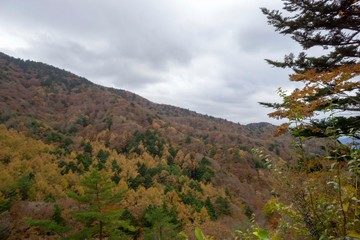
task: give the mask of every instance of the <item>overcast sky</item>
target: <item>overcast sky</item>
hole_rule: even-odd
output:
[[[294,87],[288,80],[289,71],[272,67],[264,62],[265,58],[281,60],[286,53],[299,51],[297,44],[289,38],[276,33],[267,23],[259,8],[281,9],[282,5],[281,0],[106,0],[99,1],[87,0],[30,0],[0,0],[0,51],[15,57],[43,62],[65,69],[101,85],[128,90],[144,97],[154,102],[173,105],[240,123],[260,122],[264,121],[278,123],[266,116],[271,110],[258,105],[259,101],[276,101],[276,88],[290,89]]]

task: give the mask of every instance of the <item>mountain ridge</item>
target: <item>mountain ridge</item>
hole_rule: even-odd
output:
[[[203,125],[208,125],[207,121],[226,126],[231,127],[232,131],[237,130],[249,131],[248,129],[253,127],[260,128],[265,124],[263,123],[254,123],[246,125],[237,124],[227,120],[197,113],[186,109],[164,104],[158,104],[150,101],[134,93],[121,89],[107,88],[96,84],[84,78],[75,75],[71,73],[52,66],[51,65],[50,70],[43,71],[43,74],[47,74],[51,77],[36,78],[42,74],[41,70],[37,70],[36,75],[28,73],[26,77],[24,77],[29,79],[21,79],[20,82],[24,87],[26,89],[31,87],[32,85],[36,87],[41,86],[48,90],[50,95],[56,95],[59,91],[67,93],[79,93],[86,91],[90,91],[90,94],[96,94],[100,97],[101,93],[107,93],[104,99],[108,99],[112,97],[120,96],[123,100],[127,101],[127,105],[134,106],[135,103],[140,106],[145,114],[145,117],[149,117],[153,118],[157,115],[162,117],[169,118],[177,123],[190,125],[199,129]],[[13,61],[25,72],[33,66],[38,64],[42,68],[47,68],[48,65],[31,61],[25,61],[18,59],[12,58],[2,53],[3,58]],[[42,96],[47,99],[41,102],[51,102],[55,96]],[[58,111],[66,111],[58,105],[50,107],[55,108]],[[271,124],[266,124],[266,126],[275,129],[275,126]],[[27,108],[31,109],[32,108],[31,104],[26,104]],[[192,117],[197,120],[189,120],[188,117]],[[63,104],[69,99],[62,99]],[[89,108],[90,103],[84,107]],[[98,89],[95,92],[91,89]],[[33,99],[33,104],[38,104],[34,101]],[[80,86],[84,87],[81,91]],[[203,128],[205,129],[209,127],[208,126]],[[3,69],[0,74],[4,72]]]
[[[176,108],[184,114],[193,115],[195,114],[203,117],[207,117],[211,119],[215,119],[219,121],[223,120],[223,121],[241,125],[244,126],[249,125],[264,124],[264,123],[276,126],[276,125],[263,121],[244,124],[237,123],[227,119],[219,117],[215,117],[204,113],[199,113],[195,111],[180,107],[169,104],[159,103],[154,102],[147,99],[133,92],[124,89],[112,87],[107,87],[100,84],[94,82],[84,77],[78,76],[65,69],[58,68],[58,67],[41,62],[28,59],[25,60],[20,58],[15,58],[8,55],[0,51],[0,58],[14,61],[21,65],[24,63],[32,65],[41,65],[45,67],[49,67],[58,72],[64,72],[71,76],[78,78],[87,83],[97,86],[101,88],[108,89],[109,91],[119,95],[125,99],[129,101],[133,101],[135,100],[138,104],[142,104],[146,106],[149,106],[161,108]]]
[[[142,188],[149,189],[156,188],[164,199],[169,194],[176,195],[181,199],[179,207],[191,217],[200,214],[201,206],[207,206],[208,214],[213,214],[204,192],[206,188],[212,203],[220,196],[230,202],[231,216],[223,216],[216,220],[215,215],[211,215],[216,224],[221,224],[225,231],[239,225],[239,221],[245,224],[255,212],[260,223],[265,221],[262,209],[266,201],[271,195],[271,190],[267,183],[269,175],[263,158],[251,150],[255,148],[272,158],[292,161],[292,137],[288,134],[276,138],[272,135],[277,126],[262,122],[243,125],[226,120],[196,113],[189,110],[164,104],[154,103],[138,95],[125,90],[104,87],[91,82],[84,78],[58,68],[41,63],[16,59],[0,53],[0,121],[6,134],[13,129],[29,138],[48,144],[52,150],[50,157],[58,167],[58,174],[66,179],[75,174],[80,176],[93,167],[103,166],[114,181],[124,181],[134,194]],[[191,190],[178,189],[174,190],[163,181],[164,176],[178,184],[185,179]],[[0,153],[0,165],[4,161],[3,170],[9,172],[7,162],[13,161],[8,152]],[[113,156],[113,163],[99,161],[105,153]],[[129,206],[129,211],[136,215],[139,206]],[[131,173],[118,172],[117,164]],[[188,218],[178,216],[182,222]]]

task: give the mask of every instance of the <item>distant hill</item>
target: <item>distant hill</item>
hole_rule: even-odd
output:
[[[354,147],[356,149],[360,149],[360,140],[352,137],[342,136],[344,137],[340,137],[339,140],[342,144]]]
[[[172,192],[177,194],[187,211],[200,214],[201,207],[206,208],[213,221],[231,229],[247,222],[252,213],[256,213],[257,218],[263,219],[262,207],[271,194],[271,190],[267,183],[268,174],[263,159],[252,153],[252,148],[258,148],[273,158],[292,161],[292,138],[289,134],[276,138],[272,135],[277,126],[266,123],[238,124],[169,105],[157,104],[128,91],[100,86],[64,70],[42,63],[21,60],[0,53],[0,124],[4,125],[3,133],[22,139],[26,137],[45,144],[44,149],[52,149],[50,158],[58,167],[57,172],[62,175],[67,182],[61,189],[75,189],[69,174],[76,174],[80,176],[89,169],[96,166],[106,169],[117,183],[123,181],[135,194],[142,185],[147,190],[152,188],[157,189],[163,198]],[[221,196],[231,203],[232,214],[221,217],[220,211],[215,217],[210,214],[209,206],[204,203],[207,196],[216,204],[216,196]],[[197,186],[199,192],[194,191],[193,200],[189,200],[184,189],[174,189],[161,180],[166,177],[177,183],[184,177],[190,186]],[[10,153],[0,149],[0,159],[3,163],[4,171],[11,172],[9,162],[14,161],[12,157],[6,158]],[[5,197],[6,201],[21,200],[45,200],[40,197]],[[103,152],[109,152],[104,163],[100,165]],[[211,183],[211,191],[207,194],[204,186]],[[136,216],[135,206],[129,206],[129,211]],[[146,175],[151,184],[147,186],[142,178]],[[133,175],[123,173],[126,167],[130,171],[135,171]],[[0,188],[1,194],[5,196],[8,190]],[[116,168],[116,164],[122,166],[122,172]],[[18,172],[11,181],[20,181],[16,176]],[[133,168],[127,165],[134,160]],[[53,194],[56,199],[64,196]],[[196,223],[207,221],[190,220]],[[14,129],[19,135],[13,135]],[[316,149],[316,144],[309,146]],[[113,160],[111,165],[109,155]],[[29,170],[33,175],[35,170]],[[150,175],[150,169],[154,169]]]
[[[29,125],[33,121],[38,121],[58,130],[74,132],[76,128],[76,135],[84,135],[90,137],[94,137],[99,133],[109,128],[111,133],[116,135],[116,140],[112,141],[112,146],[121,148],[121,143],[114,143],[126,133],[132,133],[137,130],[156,129],[163,132],[175,144],[180,144],[182,138],[189,137],[203,141],[205,137],[207,143],[214,144],[221,143],[225,145],[232,144],[243,145],[249,148],[262,145],[266,148],[275,143],[265,142],[273,140],[272,132],[276,127],[267,123],[256,123],[245,125],[236,124],[226,120],[200,114],[189,110],[167,105],[153,103],[133,93],[123,90],[102,87],[74,74],[45,64],[12,58],[4,54],[0,54],[1,97],[3,101],[0,102],[1,122],[10,127],[18,128],[19,124]],[[286,157],[287,150],[277,147],[280,156]],[[176,130],[175,134],[168,134],[173,126]],[[192,144],[188,144],[190,148]]]

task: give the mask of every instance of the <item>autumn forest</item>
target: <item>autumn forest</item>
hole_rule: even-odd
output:
[[[268,59],[268,63],[276,67],[292,69],[289,81],[301,83],[303,87],[289,92],[278,88],[282,103],[261,102],[262,106],[271,108],[270,117],[284,120],[284,124],[277,126],[264,122],[244,125],[177,107],[155,103],[126,90],[103,87],[75,74],[44,63],[21,59],[0,53],[0,239],[197,239],[360,239],[360,140],[359,45],[360,7],[358,1],[305,1],[285,0],[283,12],[262,8],[269,24],[282,34],[291,36],[304,50],[296,56],[291,52],[281,62]],[[313,47],[322,47],[325,54],[311,57],[306,52]]]

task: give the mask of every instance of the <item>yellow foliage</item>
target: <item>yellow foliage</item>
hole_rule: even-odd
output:
[[[210,198],[214,198],[218,196],[224,197],[224,198],[226,197],[225,192],[223,189],[218,189],[214,187],[211,183],[206,183],[200,182],[200,185],[203,191],[203,197],[205,200],[207,196],[210,196]]]
[[[193,215],[191,210],[190,207],[189,207],[182,203],[178,203],[180,204],[176,206],[176,208],[178,215],[178,221],[182,222],[184,225],[188,225],[192,224],[193,219]]]
[[[143,214],[146,208],[150,205],[157,206],[161,206],[163,202],[163,198],[160,196],[163,196],[163,192],[160,189],[153,187],[146,189],[142,186],[140,186],[136,191],[132,189],[126,192],[125,196],[122,202],[123,206],[128,206],[130,211],[137,217],[141,217]]]
[[[118,186],[120,189],[127,190],[128,188],[128,186],[125,180],[124,179],[120,179],[119,184],[118,182]]]
[[[4,126],[0,124],[0,161],[2,159],[0,173],[0,190],[5,190],[10,187],[13,186],[21,175],[30,173],[34,175],[33,179],[33,183],[29,193],[31,200],[42,200],[46,196],[50,194],[54,196],[64,196],[64,193],[67,186],[67,182],[60,173],[59,169],[55,161],[54,155],[49,154],[49,150],[53,150],[53,146],[45,144],[41,141],[26,137],[24,135],[13,130],[9,130]]]
[[[155,121],[153,121],[152,126],[153,128],[157,130],[161,128],[161,125]]]
[[[170,206],[177,206],[181,201],[180,197],[178,195],[175,191],[170,191],[168,192],[167,192],[164,199],[166,204],[168,204]]]
[[[182,161],[183,162],[185,155],[183,151],[181,150],[179,150],[176,155],[174,159],[174,163],[178,165],[181,165]]]
[[[145,151],[145,153],[144,151],[138,159],[137,157],[137,161],[140,163],[144,163],[148,168],[155,168],[158,164],[158,163],[149,153]]]
[[[202,207],[200,211],[200,213],[196,212],[194,214],[194,222],[197,224],[202,224],[202,223],[210,221],[210,216],[209,216],[206,208],[204,207]]]

